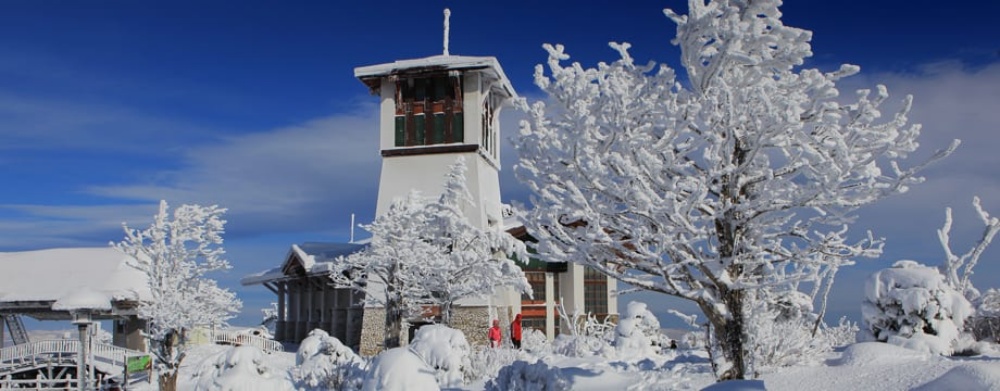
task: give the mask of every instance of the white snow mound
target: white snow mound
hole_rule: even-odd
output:
[[[414,339],[410,344],[408,348],[417,355],[430,367],[436,371],[436,375],[439,385],[447,387],[457,387],[462,385],[463,379],[463,367],[469,365],[469,356],[471,349],[464,335],[461,331],[442,325],[435,324],[421,327],[417,330]]]
[[[909,349],[886,343],[876,342],[863,342],[850,345],[844,351],[840,359],[830,363],[834,366],[866,366],[876,364],[887,364],[902,363],[912,361],[928,361],[932,356],[927,353]]]
[[[402,347],[387,350],[378,355],[374,360],[364,380],[363,391],[436,391],[440,390],[435,377],[435,371],[426,365],[423,360],[408,348]]]
[[[1000,364],[996,363],[971,363],[963,364],[953,368],[936,379],[914,389],[914,391],[957,391],[1000,390]]]
[[[287,371],[272,368],[267,364],[265,354],[260,349],[250,346],[237,346],[220,353],[214,359],[210,358],[205,360],[198,372],[195,391],[292,391],[296,388],[287,376]]]
[[[763,380],[731,380],[713,384],[700,390],[703,391],[762,391],[767,390]]]

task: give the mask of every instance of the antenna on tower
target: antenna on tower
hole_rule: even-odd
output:
[[[450,26],[449,22],[450,16],[450,11],[447,7],[444,10],[444,28],[443,51],[443,55],[449,55],[449,32]]]
[[[350,239],[349,243],[354,243],[355,222],[355,214],[353,213],[351,214],[350,233]]]

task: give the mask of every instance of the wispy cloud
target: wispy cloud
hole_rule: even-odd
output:
[[[180,157],[180,168],[157,173],[155,181],[136,177],[134,182],[86,188],[86,193],[102,197],[146,201],[166,199],[174,203],[218,204],[229,208],[230,231],[247,234],[289,230],[302,232],[329,228],[331,218],[374,207],[380,157],[377,146],[377,121],[372,110],[366,110],[372,115],[354,114],[332,116],[270,131],[229,137],[220,142],[192,147]]]

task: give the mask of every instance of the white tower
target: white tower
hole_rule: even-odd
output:
[[[499,112],[502,106],[517,96],[495,57],[473,57],[448,54],[448,13],[446,9],[443,54],[429,57],[355,68],[355,76],[368,86],[371,92],[380,96],[379,127],[382,162],[376,216],[385,213],[395,199],[402,197],[412,190],[418,190],[426,197],[438,197],[442,192],[446,174],[460,155],[465,159],[467,186],[476,205],[465,205],[463,212],[470,222],[482,229],[503,230],[499,181],[500,161]],[[484,331],[491,319],[498,319],[506,325],[521,308],[520,294],[508,288],[500,288],[487,300],[468,298],[455,303],[452,326],[464,331],[470,342],[477,345],[487,344]],[[367,342],[362,335],[362,352]],[[370,316],[365,315],[365,325],[369,323]]]
[[[418,190],[426,197],[437,197],[440,193],[449,167],[460,156],[464,156],[468,169],[466,175],[470,191],[476,204],[464,212],[472,223],[484,228],[500,229],[502,221],[499,182],[499,130],[498,115],[502,106],[517,95],[494,57],[471,57],[445,54],[423,58],[355,68],[355,75],[380,97],[380,145],[382,164],[376,215],[384,214],[395,198],[403,197],[412,189]]]

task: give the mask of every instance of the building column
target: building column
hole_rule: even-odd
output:
[[[563,307],[567,315],[571,315],[577,310],[584,314],[586,310],[584,297],[584,266],[574,263],[568,263],[566,273],[560,275],[560,295]],[[561,322],[560,327],[562,333],[570,333],[569,329],[570,325],[564,324],[566,322]]]
[[[306,288],[304,292],[306,296],[306,314],[305,318],[306,322],[303,332],[303,337],[309,333],[315,326],[315,285],[311,279],[305,280]]]
[[[555,274],[551,272],[545,272],[545,315],[545,334],[548,340],[551,341],[555,338],[555,317],[557,316],[555,308],[555,303],[557,299],[555,289],[554,291]]]
[[[326,312],[327,305],[326,304],[326,300],[327,290],[328,284],[322,282],[321,288],[319,292],[319,315],[318,324],[317,328],[323,329],[329,333],[329,331],[326,326],[327,319]]]
[[[617,280],[609,276],[607,276],[606,284],[607,288],[607,313],[610,315],[615,315],[616,324],[619,318],[618,305],[618,299]]]
[[[305,293],[306,287],[302,281],[296,281],[296,303],[297,317],[295,337],[295,341],[301,341],[305,337],[304,333],[306,318],[304,309],[306,308],[305,303]]]
[[[289,325],[290,331],[289,336],[291,341],[300,341],[299,330],[299,323],[301,320],[301,300],[300,287],[298,281],[293,281],[289,283],[290,292],[289,293],[290,306],[289,313]]]
[[[275,339],[279,341],[286,341],[286,290],[286,282],[277,282],[278,297],[277,306],[277,318],[275,328]]]

